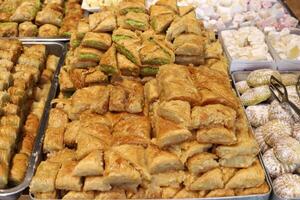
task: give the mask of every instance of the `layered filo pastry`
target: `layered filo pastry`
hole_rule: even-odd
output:
[[[7,40],[0,40],[2,54],[0,68],[1,72],[0,79],[1,86],[0,95],[0,111],[1,115],[0,124],[0,162],[1,172],[0,188],[4,189],[21,184],[25,177],[30,157],[33,151],[34,144],[44,109],[44,105],[47,99],[52,80],[53,74],[57,67],[59,58],[53,55],[48,57],[47,48],[45,45],[36,44],[34,45],[23,45],[19,40]],[[43,73],[45,77],[44,71],[48,71],[47,79],[42,78]]]

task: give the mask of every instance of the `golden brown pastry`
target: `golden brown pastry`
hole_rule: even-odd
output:
[[[109,179],[107,177],[101,176],[89,176],[85,178],[84,187],[83,186],[83,191],[108,191],[112,188],[108,181]]]
[[[73,121],[69,123],[68,122],[64,135],[64,144],[68,146],[72,146],[75,145],[77,135],[78,135],[81,124],[79,120],[75,120],[77,121]]]
[[[151,180],[151,184],[156,185],[154,186],[165,187],[180,188],[181,183],[183,183],[183,182],[186,177],[186,175],[184,171],[170,171],[161,173],[155,174],[153,174]]]
[[[257,159],[254,164],[250,167],[245,169],[241,169],[238,171],[236,173],[229,181],[226,185],[225,188],[228,189],[232,189],[249,188],[256,187],[264,183],[265,178],[265,174],[263,169],[259,161]]]
[[[95,199],[102,200],[119,199],[125,199],[126,197],[125,191],[126,190],[122,189],[115,188],[111,190],[106,192],[99,192],[99,193],[95,195]]]
[[[144,179],[149,180],[150,180],[150,174],[147,168],[146,161],[145,150],[143,146],[139,145],[133,145],[123,144],[125,145],[115,146],[113,147],[113,151],[114,151],[120,155],[120,156],[126,160],[139,171]]]
[[[156,79],[153,79],[149,81],[144,85],[144,91],[145,99],[148,103],[152,103],[153,102],[159,98],[158,83]]]
[[[1,189],[6,187],[6,186],[8,182],[8,175],[9,173],[8,164],[6,164],[2,162],[0,162],[0,187]]]
[[[182,189],[179,191],[177,193],[173,198],[176,199],[193,198],[197,198],[199,197],[198,193],[194,191],[190,191],[185,188],[184,188]]]
[[[35,193],[34,192],[34,197],[37,199],[53,199],[57,198],[57,192],[56,190],[52,192],[49,192]]]
[[[219,161],[220,165],[224,167],[242,168],[246,168],[251,166],[255,160],[256,158],[256,156],[250,155],[251,156],[243,155],[238,155],[240,156],[235,156],[231,158],[221,158]]]
[[[57,177],[55,183],[55,188],[57,189],[64,190],[81,191],[82,185],[83,185],[80,177],[77,177],[73,175],[73,171],[78,162],[75,161],[67,161],[63,163],[59,171],[58,172]]]
[[[221,197],[234,196],[235,194],[234,190],[230,189],[214,189],[216,190],[212,190],[205,196],[208,197]]]
[[[25,176],[27,170],[28,162],[28,157],[26,154],[18,153],[19,154],[15,154],[12,160],[12,162],[9,177],[9,181],[10,181],[17,185],[18,184],[20,184],[23,180]]]
[[[51,152],[61,150],[64,148],[63,140],[64,134],[64,127],[50,127],[46,130],[44,142],[43,149],[44,152]]]
[[[234,191],[236,195],[241,196],[257,194],[265,194],[269,192],[270,190],[270,189],[267,183],[265,181],[263,184],[257,187],[250,188],[244,189],[237,189]]]
[[[151,174],[160,173],[172,170],[182,170],[184,166],[183,165],[177,156],[169,152],[161,150],[156,146],[152,145],[149,145],[146,151],[146,156],[149,170]]]
[[[78,162],[73,171],[73,175],[76,176],[95,176],[102,175],[103,173],[104,168],[103,157],[103,152],[100,150],[95,150],[90,153],[84,158]]]
[[[70,191],[65,195],[64,195],[62,199],[71,200],[80,200],[85,199],[89,200],[90,199],[94,199],[94,192],[90,191],[91,192],[80,192],[74,191]]]
[[[195,177],[195,180],[187,187],[191,190],[208,190],[221,189],[224,187],[224,183],[222,177],[223,175],[221,170],[219,169],[221,168],[217,168],[212,170],[211,170],[203,174],[199,177]]]
[[[42,161],[39,165],[33,178],[30,185],[30,191],[34,193],[41,192],[51,192],[55,191],[55,182],[58,171],[61,165],[60,163],[56,163],[47,161]]]
[[[25,138],[24,136],[21,144],[20,153],[27,154],[25,155],[29,156],[31,155],[34,144],[35,139],[34,136],[29,135],[25,135]]]
[[[219,163],[216,161],[217,157],[216,155],[211,153],[210,153],[205,152],[198,154],[188,159],[187,164],[187,166],[190,172],[196,175],[202,173],[204,173],[212,169],[219,167]]]
[[[118,86],[112,86],[110,92],[109,109],[109,110],[113,112],[113,111],[118,112],[123,112],[125,111],[126,97],[126,92],[122,87]]]
[[[50,128],[66,128],[66,127],[68,123],[68,116],[63,110],[56,108],[52,108],[49,115],[48,126]]]
[[[194,107],[192,110],[192,127],[196,129],[196,128],[211,127],[220,126],[220,125],[225,127],[229,129],[233,128],[236,120],[237,115],[236,111],[229,107],[219,104],[212,104],[214,105],[198,106]]]
[[[112,185],[133,184],[137,186],[141,183],[141,178],[140,174],[128,161],[124,159],[117,153],[113,151],[106,151],[104,155],[105,165],[104,175],[107,176],[108,183]]]
[[[234,144],[238,141],[237,140],[236,136],[233,130],[227,129],[222,126],[218,126],[218,127],[211,128],[207,128],[199,129],[197,132],[197,141],[201,143],[207,143],[220,144],[229,145]]]
[[[62,149],[62,150],[47,154],[47,161],[61,163],[66,162],[64,161],[76,160],[76,157],[75,150],[70,149],[66,148]]]
[[[31,134],[32,136],[36,136],[38,128],[39,128],[39,118],[34,114],[30,113],[27,117],[25,124],[23,128],[24,132],[27,134]]]

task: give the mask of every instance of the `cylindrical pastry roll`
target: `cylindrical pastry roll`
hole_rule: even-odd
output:
[[[266,85],[262,85],[264,86],[261,86],[247,90],[244,94],[241,95],[241,100],[243,104],[243,105],[248,106],[252,105],[256,105],[260,103],[265,101],[271,97],[271,93],[268,86]]]
[[[265,141],[268,145],[273,146],[281,139],[290,136],[292,133],[292,127],[290,123],[283,121],[277,120],[273,120],[271,121],[270,121],[263,126],[262,127],[263,134]]]
[[[295,139],[291,137],[284,137],[277,141],[274,146],[274,153],[279,160],[284,163],[289,164],[293,164],[300,165],[300,143]]]
[[[261,126],[268,122],[269,120],[269,105],[256,105],[254,106],[248,106],[246,109],[246,113],[249,121],[252,126],[257,127]]]
[[[250,90],[249,84],[248,86],[247,81],[240,81],[235,84],[236,88],[240,94],[241,94],[245,93],[249,88]]]
[[[279,161],[276,157],[274,153],[273,149],[269,149],[264,153],[263,158],[262,156],[265,165],[271,177],[275,178],[276,177],[285,173],[291,173],[296,169],[296,165],[294,164],[286,164]]]
[[[270,82],[270,78],[272,75],[278,79],[279,80],[281,80],[281,76],[279,72],[275,70],[269,69],[259,69],[261,70],[256,70],[250,73],[247,78],[247,82],[249,86],[254,87],[265,85],[268,85]]]
[[[279,120],[287,122],[292,124],[294,122],[291,109],[287,104],[281,104],[276,100],[275,100],[270,104],[269,111],[269,120]]]
[[[276,194],[283,198],[287,199],[292,198],[300,198],[300,177],[299,175],[287,173],[277,178],[273,181],[273,188]]]

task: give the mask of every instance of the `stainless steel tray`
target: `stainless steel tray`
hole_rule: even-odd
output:
[[[205,198],[191,198],[181,199],[184,200],[190,200],[194,199],[201,200],[269,200],[269,199],[271,195],[272,188],[271,184],[271,180],[269,176],[266,171],[266,169],[262,161],[262,155],[260,154],[259,153],[258,157],[262,166],[264,169],[266,177],[266,181],[269,187],[269,189],[268,193],[262,194],[253,195],[237,196],[225,197]],[[35,154],[36,164],[40,163],[42,160],[43,154],[41,150],[42,145],[43,141],[44,132],[39,135],[39,147],[40,151],[39,151]],[[51,98],[53,99],[58,92],[59,88],[59,84],[58,79],[57,77],[54,84],[52,85],[56,88],[52,88],[52,92],[50,96],[50,100]],[[46,128],[48,119],[48,113],[49,112],[51,107],[49,106],[46,112],[47,112],[45,116],[44,127],[40,130],[45,132]],[[32,193],[29,192],[29,198],[32,200],[37,200]],[[33,174],[36,170],[36,166],[33,170]],[[163,199],[166,200],[173,200],[171,199]]]
[[[49,109],[51,101],[55,96],[55,91],[57,87],[57,82],[59,71],[63,64],[66,51],[66,45],[62,43],[54,42],[40,42],[34,41],[30,42],[28,41],[23,43],[22,41],[23,45],[42,44],[46,45],[48,55],[49,54],[55,55],[60,57],[59,63],[55,72],[53,78],[47,100],[45,104],[44,111],[41,119],[40,124],[33,148],[32,154],[29,159],[29,163],[25,177],[22,183],[14,187],[6,189],[0,189],[0,200],[10,200],[19,198],[22,192],[28,187],[33,176],[37,165],[42,145],[42,141],[44,134],[44,125],[46,121],[49,114]]]
[[[231,74],[231,75],[234,86],[234,87],[239,98],[240,98],[240,95],[235,86],[237,82],[241,81],[246,80],[247,77],[251,71],[238,71]],[[275,192],[273,189],[272,191],[271,199],[274,200],[299,200],[299,198],[290,198],[288,199],[279,197]],[[278,71],[282,74],[283,73],[295,73],[300,75],[300,71]],[[265,170],[267,174],[270,184],[272,187],[273,188],[273,183],[268,172],[264,166]],[[260,159],[263,164],[264,165],[264,163],[261,156],[260,155]]]

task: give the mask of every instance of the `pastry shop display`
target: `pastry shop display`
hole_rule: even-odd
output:
[[[5,189],[20,184],[23,180],[25,176],[34,144],[36,135],[38,134],[38,130],[50,88],[53,75],[58,65],[59,58],[54,55],[48,55],[46,46],[41,44],[31,45],[23,45],[17,40],[10,40],[0,39],[0,50],[1,54],[0,63],[1,77],[0,75],[1,95],[1,100],[0,135],[0,163],[1,173],[0,188]]]
[[[35,198],[68,199],[80,198],[89,199],[146,199],[221,197],[245,195],[268,195],[270,189],[266,181],[265,171],[258,158],[259,148],[240,103],[231,86],[226,60],[223,54],[221,45],[210,32],[205,30],[201,22],[196,20],[194,10],[190,8],[179,9],[175,0],[167,1],[161,0],[151,7],[148,14],[144,4],[136,2],[121,2],[116,8],[94,13],[79,21],[76,33],[72,33],[70,47],[59,75],[59,93],[53,101],[46,127],[41,159],[30,185],[30,192]]]
[[[112,77],[118,75],[140,77],[155,76],[162,65],[167,64],[178,64],[198,66],[206,66],[227,72],[227,61],[224,57],[222,47],[216,38],[214,33],[205,29],[201,21],[196,19],[194,8],[177,8],[176,1],[159,1],[147,10],[145,4],[137,1],[125,1],[121,2],[115,7],[108,7],[100,12],[93,13],[79,21],[76,31],[71,36],[69,57],[65,67],[62,76],[69,76],[71,83],[62,90],[70,90],[98,82],[106,82]],[[77,78],[80,74],[82,81]]]
[[[39,0],[27,0],[23,1],[19,0],[4,0],[0,5],[0,37],[21,37],[62,38],[70,37],[71,33],[76,29],[78,22],[83,16],[83,12],[80,4],[80,0],[54,1],[45,1],[43,2]]]
[[[265,41],[265,36],[263,32],[256,27],[252,26],[247,27],[242,27],[238,29],[226,30],[222,31],[220,35],[221,35],[224,45],[224,47],[227,51],[229,55],[233,60],[250,61],[272,61],[273,59],[270,53],[269,54],[269,49]]]
[[[272,47],[275,51],[279,58],[283,60],[291,60],[300,61],[300,35],[292,32],[288,29],[283,29],[282,31],[278,32],[274,31],[270,31],[268,34],[268,40],[269,40]]]
[[[182,0],[177,4],[180,6],[192,6],[196,8],[197,18],[203,20],[205,27],[209,29],[213,29],[217,31],[227,28],[235,28],[247,26],[255,25],[262,29],[269,27],[273,27],[279,30],[285,28],[289,28],[296,27],[298,23],[297,19],[291,16],[280,0],[212,0],[200,0],[202,1],[194,0]]]
[[[300,197],[299,188],[299,174],[297,173],[300,163],[299,121],[299,117],[295,113],[286,103],[279,103],[275,98],[269,98],[262,102],[251,105],[244,101],[247,116],[253,128],[255,128],[254,134],[257,141],[263,154],[262,158],[265,166],[273,181],[273,186],[275,194],[279,197],[285,199]],[[296,85],[299,74],[290,72],[280,73],[276,71],[268,69],[262,69],[248,73],[246,80],[240,80],[242,83],[238,84],[246,88],[245,81],[250,89],[243,93],[240,92],[242,102],[243,100],[243,95],[250,91],[252,87],[256,88],[264,86],[268,87],[271,75],[275,76],[278,80],[282,80],[283,84],[286,85],[288,96],[294,102],[299,102],[299,97],[296,91]]]

